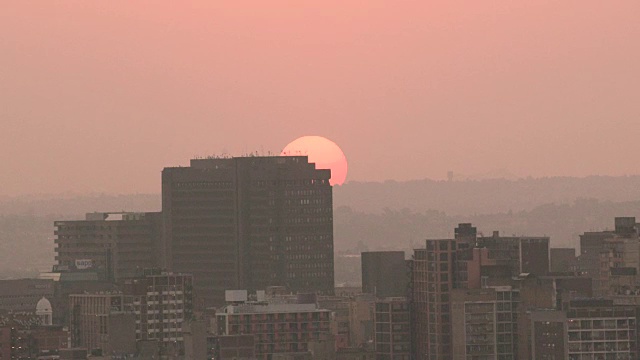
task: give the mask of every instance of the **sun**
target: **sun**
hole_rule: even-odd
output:
[[[315,163],[318,169],[331,169],[331,177],[330,181],[331,185],[342,185],[346,179],[348,168],[347,160],[343,152],[337,144],[326,138],[319,136],[303,136],[293,141],[286,146],[280,156],[308,156],[310,162]]]

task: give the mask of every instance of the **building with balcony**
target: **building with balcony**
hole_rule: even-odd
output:
[[[407,360],[411,359],[411,332],[409,304],[406,297],[378,299],[375,304],[375,316],[374,320],[375,334],[375,347],[376,359],[381,360]]]
[[[567,359],[572,360],[595,359],[619,359],[626,360],[637,359],[637,321],[636,308],[632,306],[617,306],[610,300],[594,299],[573,300],[566,311],[538,309],[527,314],[527,325],[530,329],[532,335],[523,340],[523,350],[520,354],[522,358],[543,359]]]
[[[288,354],[305,353],[309,352],[308,343],[323,340],[327,335],[331,335],[331,311],[319,308],[315,303],[289,303],[260,301],[248,302],[245,297],[233,299],[233,303],[219,309],[216,313],[217,330],[218,336],[254,335],[255,354],[257,359],[270,359],[276,354]]]

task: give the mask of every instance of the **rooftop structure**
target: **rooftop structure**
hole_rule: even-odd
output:
[[[42,325],[52,325],[53,313],[52,307],[50,302],[43,296],[38,302],[36,306],[35,314],[40,318]]]

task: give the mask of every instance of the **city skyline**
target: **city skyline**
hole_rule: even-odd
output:
[[[350,161],[349,181],[445,179],[448,171],[467,175],[503,170],[519,177],[610,175],[638,174],[631,149],[640,130],[640,105],[635,99],[640,53],[633,40],[640,37],[639,3],[625,0],[613,6],[597,1],[558,4],[547,0],[531,4],[497,1],[490,4],[446,4],[369,2],[361,4],[328,3],[304,4],[286,2],[245,4],[196,2],[184,5],[83,3],[33,4],[18,2],[4,5],[0,20],[0,105],[0,157],[5,169],[0,175],[1,195],[77,192],[134,193],[159,193],[158,168],[185,165],[185,159],[223,153],[238,155],[259,151],[278,153],[290,141],[304,135],[321,135],[336,141]],[[399,157],[419,158],[421,166],[405,167]]]
[[[0,6],[0,270],[0,360],[153,360],[535,360],[632,360],[640,357],[640,177],[635,150],[640,129],[640,46],[640,1],[623,0],[614,4],[593,0],[575,2],[539,1],[441,2],[372,0],[357,2],[254,1],[120,2],[67,0],[55,2],[11,2]]]

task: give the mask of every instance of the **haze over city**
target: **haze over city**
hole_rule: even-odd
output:
[[[467,175],[493,173],[527,177],[638,174],[636,149],[640,114],[640,46],[640,4],[636,1],[592,1],[480,2],[369,1],[363,2],[232,1],[152,2],[5,2],[0,8],[0,178],[0,196],[45,193],[158,193],[160,170],[166,166],[186,165],[189,158],[216,154],[279,153],[287,143],[303,135],[321,135],[338,143],[349,161],[348,181],[445,179],[448,171]]]
[[[640,359],[640,175],[637,152],[640,129],[640,1],[629,1],[320,1],[64,1],[7,1],[0,5],[0,335],[0,360],[435,360]]]

